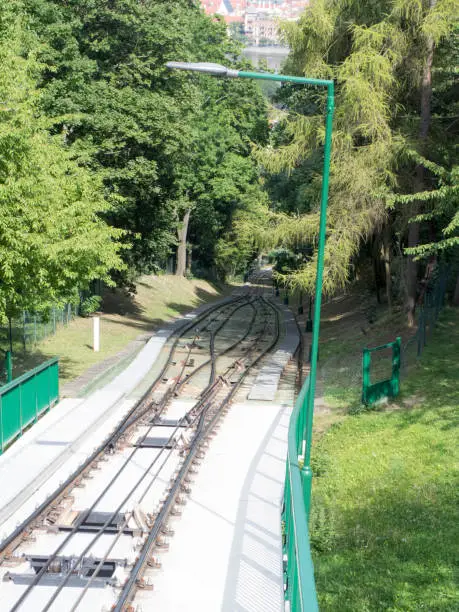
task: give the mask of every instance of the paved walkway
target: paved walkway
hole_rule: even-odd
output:
[[[196,476],[191,496],[181,517],[174,524],[175,534],[170,543],[170,550],[163,558],[163,569],[154,573],[155,591],[144,591],[139,597],[142,611],[170,612],[186,610],[192,612],[281,612],[283,608],[281,509],[289,414],[293,404],[294,380],[282,379],[272,402],[246,399],[255,380],[249,377],[214,439]],[[155,334],[128,367],[110,383],[86,399],[66,399],[27,432],[0,460],[2,495],[0,506],[0,542],[42,502],[102,441],[133,404],[136,385],[147,377],[162,347],[172,332],[172,327]]]
[[[263,404],[259,402],[247,401],[232,406],[220,430],[212,442],[192,487],[192,492],[181,517],[172,523],[175,534],[170,541],[170,550],[160,557],[164,567],[152,574],[154,590],[137,598],[143,612],[157,611],[164,612],[281,612],[283,608],[282,544],[281,537],[281,508],[290,402]]]

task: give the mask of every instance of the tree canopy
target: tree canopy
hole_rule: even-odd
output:
[[[124,256],[130,267],[138,271],[151,271],[162,265],[177,241],[177,232],[187,209],[192,209],[189,236],[194,243],[195,256],[203,267],[210,267],[219,233],[227,228],[235,209],[251,184],[257,181],[256,167],[250,156],[250,140],[262,142],[265,137],[266,121],[265,101],[253,83],[217,83],[209,79],[168,72],[164,64],[170,60],[236,61],[238,49],[228,37],[224,23],[210,19],[193,3],[182,0],[165,1],[103,0],[95,3],[91,0],[26,0],[30,22],[43,44],[40,60],[45,64],[41,82],[43,110],[53,121],[53,131],[65,134],[66,143],[82,165],[90,168],[104,181],[106,199],[112,204],[106,218],[113,226],[124,230],[124,239],[133,246]]]
[[[453,72],[457,55],[457,12],[451,0],[390,0],[378,3],[344,2],[337,0],[313,0],[299,21],[284,24],[284,35],[291,49],[284,72],[336,80],[336,98],[324,288],[329,293],[346,284],[363,243],[382,233],[382,228],[388,224],[404,260],[410,263],[412,254],[419,257],[457,247],[457,171],[454,160],[457,143],[457,104],[454,100]],[[288,106],[288,114],[275,128],[271,146],[257,150],[257,157],[271,175],[270,188],[280,210],[290,213],[277,228],[277,240],[289,246],[304,242],[313,246],[318,230],[318,206],[320,197],[324,97],[320,92],[295,86],[282,87],[277,102]],[[316,259],[312,255],[298,271],[289,276],[289,282],[313,292]],[[288,174],[294,190],[286,196],[282,187]],[[415,237],[410,228],[417,226]]]
[[[109,209],[99,181],[89,170],[79,166],[59,136],[51,136],[47,129],[47,119],[40,111],[41,98],[36,86],[41,68],[37,59],[38,46],[33,36],[27,34],[17,9],[19,4],[13,3],[0,9],[0,145],[0,316],[12,316],[22,309],[39,309],[71,299],[79,288],[85,288],[94,277],[110,281],[109,272],[121,266],[119,239],[121,232],[110,227],[99,216]]]

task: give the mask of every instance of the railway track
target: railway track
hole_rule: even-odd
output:
[[[2,610],[60,610],[135,610],[136,591],[154,588],[150,574],[159,564],[154,551],[166,548],[172,532],[168,526],[168,517],[179,514],[189,492],[192,477],[203,457],[207,439],[215,433],[218,423],[246,376],[275,345],[279,335],[278,311],[256,290],[214,307],[178,330],[169,344],[167,358],[155,382],[119,426],[68,481],[56,489],[55,494],[6,540],[0,553],[0,598]]]

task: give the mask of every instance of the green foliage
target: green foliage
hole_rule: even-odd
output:
[[[276,216],[268,207],[266,196],[260,189],[260,185],[254,185],[242,202],[243,207],[234,213],[230,230],[225,233],[216,245],[216,264],[220,275],[224,278],[228,276],[233,277],[244,273],[248,268],[251,261],[263,250],[268,246],[270,234],[276,221]]]
[[[52,305],[60,305],[73,298],[77,288],[85,288],[94,277],[109,281],[109,271],[121,267],[118,242],[121,232],[110,228],[99,216],[108,212],[108,203],[103,197],[101,181],[88,170],[78,165],[59,137],[51,137],[46,128],[46,120],[40,110],[40,96],[36,89],[36,82],[41,68],[36,58],[38,48],[33,36],[24,29],[18,10],[20,3],[14,2],[0,10],[0,128],[0,317],[13,316],[23,309],[43,310]]]
[[[432,6],[420,0],[405,0],[376,3],[338,2],[334,0],[313,0],[298,22],[283,24],[284,33],[291,50],[285,69],[287,73],[334,79],[336,84],[336,100],[331,167],[327,243],[325,257],[324,292],[332,293],[349,282],[353,263],[362,245],[389,220],[387,208],[394,205],[396,212],[394,230],[401,235],[401,249],[409,218],[413,215],[410,208],[401,206],[401,195],[415,192],[415,165],[409,151],[421,152],[418,144],[420,87],[429,38],[433,37],[438,46],[435,56],[433,109],[443,114],[432,130],[436,146],[429,148],[429,159],[424,155],[426,169],[439,166],[452,180],[434,176],[428,187],[433,201],[448,200],[448,213],[441,204],[433,214],[445,221],[449,232],[457,210],[457,189],[453,171],[454,148],[451,142],[457,134],[455,103],[447,105],[448,87],[455,64],[454,40],[458,14],[450,0],[440,0]],[[257,149],[256,155],[268,173],[275,174],[268,183],[277,209],[286,212],[271,240],[292,249],[302,244],[314,248],[318,227],[324,132],[324,92],[291,85],[280,89],[279,101],[289,106],[290,112],[273,131],[270,146]],[[290,284],[312,291],[315,280],[316,258],[314,254],[304,267],[290,276]],[[445,230],[444,238],[412,252],[419,256],[451,247],[457,240]],[[447,127],[447,134],[441,135],[440,126]],[[284,184],[293,187],[287,194]]]
[[[205,16],[198,6],[185,0],[159,1],[105,0],[95,3],[91,0],[26,0],[31,27],[38,33],[41,43],[41,60],[44,64],[42,106],[52,119],[53,130],[64,135],[65,141],[81,164],[90,167],[103,181],[107,200],[112,204],[106,217],[113,226],[125,230],[124,240],[133,246],[123,255],[130,267],[140,271],[155,270],[163,264],[177,240],[176,232],[186,209],[192,209],[189,234],[196,247],[193,256],[202,265],[213,266],[217,239],[230,225],[232,215],[249,187],[256,179],[255,165],[249,160],[251,140],[262,142],[266,128],[265,104],[257,88],[251,83],[229,83],[167,71],[165,65],[168,60],[198,60],[204,58],[233,64],[240,50],[228,37],[225,24]]]
[[[294,252],[284,248],[278,248],[271,251],[268,256],[270,262],[274,263],[273,269],[277,272],[281,274],[285,274],[289,273],[293,270],[298,266],[299,257]]]
[[[80,305],[79,312],[81,316],[86,317],[93,313],[98,311],[100,307],[102,301],[102,297],[98,295],[93,295],[84,299]]]

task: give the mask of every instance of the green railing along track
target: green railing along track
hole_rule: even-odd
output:
[[[282,515],[285,599],[289,604],[290,612],[318,612],[318,607],[308,529],[308,516],[306,504],[308,482],[305,482],[304,474],[300,466],[299,457],[303,453],[304,423],[304,407],[307,403],[310,390],[310,380],[308,376],[303,386],[294,407],[290,420],[288,435],[288,444],[284,493],[284,502]]]
[[[54,358],[44,363],[0,388],[0,455],[7,446],[23,433],[24,429],[38,420],[39,416],[50,409],[52,405],[58,401],[59,395],[58,368],[58,359]]]

